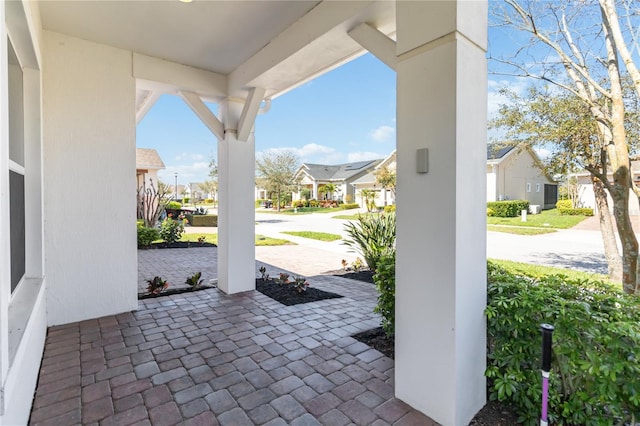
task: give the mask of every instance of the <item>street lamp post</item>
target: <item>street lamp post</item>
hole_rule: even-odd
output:
[[[178,174],[177,172],[174,173],[175,179],[174,196],[174,200],[176,201],[179,199],[177,198],[178,192],[178,186],[177,182]]]

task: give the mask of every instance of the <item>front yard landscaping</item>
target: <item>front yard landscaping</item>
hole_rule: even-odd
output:
[[[522,227],[532,227],[558,229],[566,229],[571,228],[587,218],[587,216],[561,215],[557,209],[552,209],[550,210],[545,210],[538,214],[534,215],[528,214],[526,223],[522,221],[520,216],[514,217],[497,217],[487,216],[487,225],[508,225]]]
[[[340,235],[321,232],[307,231],[283,231],[282,233],[289,235],[318,240],[328,242],[340,240],[343,238]]]
[[[548,229],[529,227],[521,227],[502,225],[487,225],[487,229],[488,231],[508,233],[519,235],[537,235],[553,233],[558,231],[555,229]]]

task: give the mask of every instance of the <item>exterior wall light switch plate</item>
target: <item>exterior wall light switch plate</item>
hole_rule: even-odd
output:
[[[416,172],[421,174],[428,173],[428,148],[420,148],[422,149],[417,149],[416,154]]]

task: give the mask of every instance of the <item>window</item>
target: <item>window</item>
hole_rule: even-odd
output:
[[[531,192],[531,183],[527,183],[526,186],[526,190],[527,192]]]
[[[8,91],[9,141],[9,169],[10,245],[11,267],[11,291],[14,291],[25,274],[26,265],[25,212],[24,125],[24,99],[23,72],[17,56],[11,42],[7,37],[8,51],[8,74],[9,86]]]
[[[541,187],[540,183],[536,183],[536,192],[540,192]]]

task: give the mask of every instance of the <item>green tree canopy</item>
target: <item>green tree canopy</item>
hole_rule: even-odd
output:
[[[299,166],[299,160],[297,155],[292,151],[271,151],[262,154],[256,161],[257,183],[266,189],[269,193],[274,194],[277,201],[277,209],[280,210],[280,201],[287,192],[291,192],[295,187],[294,176]]]

